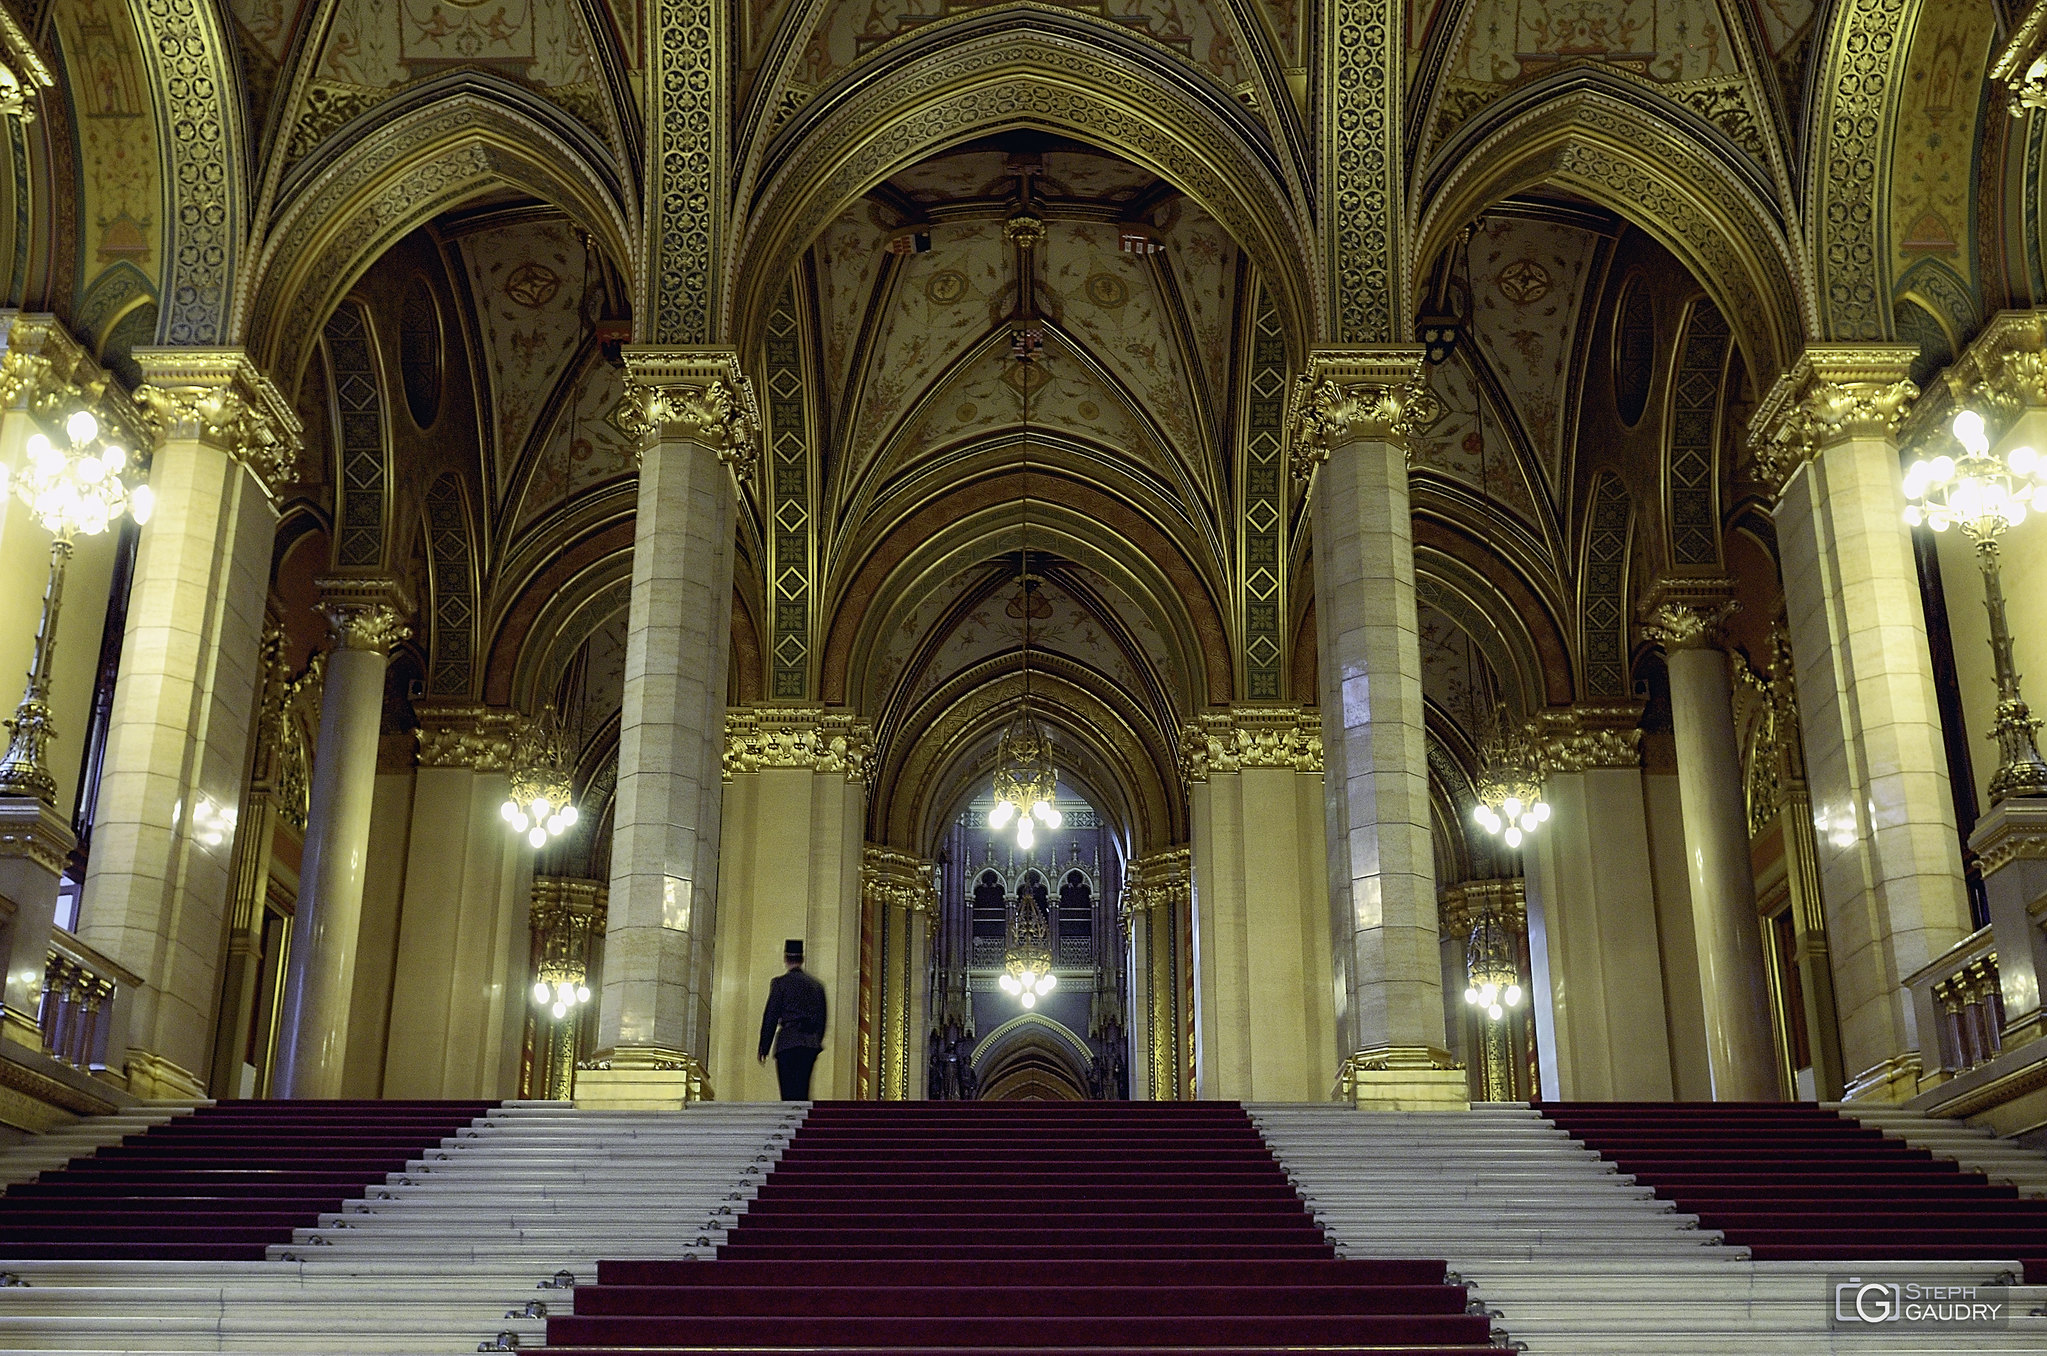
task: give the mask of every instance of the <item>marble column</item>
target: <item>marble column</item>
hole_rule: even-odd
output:
[[[1657,584],[1645,610],[1645,633],[1665,649],[1701,1000],[1704,1012],[1707,1067],[1715,1101],[1763,1101],[1781,1098],[1770,1009],[1769,982],[1757,909],[1739,743],[1735,728],[1728,654],[1721,648],[1721,626],[1733,608],[1729,581],[1671,578]]]
[[[1193,967],[1190,849],[1179,846],[1131,859],[1122,902],[1123,922],[1128,931],[1133,1000],[1130,1013],[1131,1095],[1136,1100],[1182,1100],[1194,1096],[1195,1053],[1190,980]]]
[[[323,688],[320,726],[312,764],[309,811],[280,1024],[274,1079],[280,1097],[331,1099],[341,1095],[344,1068],[387,664],[391,647],[411,633],[401,620],[409,610],[395,581],[377,578],[331,578],[318,581],[323,612],[332,636]]]
[[[397,942],[382,1092],[388,1098],[508,1097],[517,1095],[525,1019],[531,999],[529,974],[532,850],[501,819],[519,717],[511,711],[450,703],[419,703],[418,758]]]
[[[613,837],[611,890],[596,1067],[578,1081],[579,1102],[605,1106],[670,1107],[701,1094],[711,1041],[710,1020],[734,534],[734,480],[752,476],[757,420],[750,386],[730,350],[629,347],[625,352],[629,398],[637,404],[642,426],[634,555]]]
[[[863,916],[862,1013],[866,1029],[861,1054],[864,1075],[857,1081],[861,1096],[887,1100],[910,1099],[925,1082],[928,1055],[929,941],[937,905],[933,863],[871,842],[863,847],[861,886]]]
[[[825,986],[829,1013],[824,1047],[813,1074],[813,1096],[844,1099],[857,1095],[861,1065],[861,878],[866,778],[873,737],[868,721],[849,713],[812,708],[734,708],[725,721],[726,810],[723,816],[707,1071],[710,1089],[723,1100],[773,1100],[780,1095],[774,1064],[758,1062],[758,1035],[769,984],[784,971],[783,944],[793,938],[805,942],[805,969]]]
[[[156,438],[150,478],[157,507],[141,534],[101,776],[79,934],[85,941],[144,978],[130,1010],[124,1065],[131,1091],[142,1096],[200,1096],[212,1046],[222,936],[233,888],[230,866],[259,685],[259,645],[276,520],[275,490],[294,478],[300,425],[284,396],[237,350],[137,349],[133,356],[146,378],[136,395]]]
[[[1918,352],[1908,345],[1814,347],[1777,381],[1758,408],[1750,429],[1759,472],[1779,485],[1776,520],[1835,987],[1849,1096],[1904,1100],[1916,1092],[1923,1039],[1903,981],[1968,934],[1968,912],[1946,755],[1913,553],[1904,511],[1896,429],[1917,388],[1904,375]]]
[[[1320,724],[1317,714],[1293,708],[1243,708],[1203,715],[1182,730],[1181,768],[1189,794],[1196,956],[1196,1021],[1199,1038],[1197,1094],[1204,1098],[1271,1101],[1320,1101],[1329,1097],[1336,1080],[1333,1001],[1328,939],[1328,889]]]
[[[1341,1082],[1361,1103],[1390,1106],[1464,1105],[1465,1077],[1448,1051],[1443,1017],[1403,406],[1421,368],[1419,350],[1387,346],[1316,350],[1295,392],[1292,414],[1295,476],[1311,476],[1316,594],[1337,1049]]]
[[[1523,845],[1526,917],[1533,974],[1530,984],[1544,1097],[1595,1100],[1668,1100],[1673,1092],[1664,974],[1657,924],[1658,911],[1634,710],[1599,707],[1546,712],[1542,722],[1543,758],[1550,771],[1543,788],[1553,814]]]

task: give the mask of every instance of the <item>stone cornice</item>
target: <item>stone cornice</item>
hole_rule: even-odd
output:
[[[882,906],[900,908],[915,912],[936,912],[937,894],[934,878],[935,864],[907,853],[881,845],[869,843],[863,846],[861,873],[862,898]]]
[[[1545,710],[1537,719],[1535,733],[1539,755],[1546,773],[1572,773],[1601,768],[1639,768],[1640,707],[1631,703],[1611,706],[1585,705]]]
[[[1180,762],[1183,779],[1190,783],[1206,781],[1212,774],[1234,772],[1247,768],[1277,768],[1316,773],[1323,772],[1323,754],[1319,713],[1296,707],[1237,707],[1201,714],[1181,728]]]
[[[713,449],[743,485],[754,473],[760,419],[751,383],[742,370],[735,350],[719,348],[635,346],[623,348],[630,427],[640,438],[641,454],[649,441],[693,441]]]
[[[478,705],[429,703],[421,702],[414,707],[420,721],[418,761],[422,768],[460,767],[479,772],[500,773],[511,770],[513,746],[523,720],[516,712]]]
[[[1130,862],[1123,893],[1122,908],[1126,919],[1160,906],[1172,907],[1188,898],[1191,891],[1191,852],[1185,846],[1145,855]]]
[[[413,634],[405,620],[412,610],[401,586],[393,579],[371,576],[335,576],[314,581],[321,594],[317,608],[328,622],[336,649],[365,650],[388,656],[392,647]]]
[[[1318,349],[1310,352],[1308,366],[1297,378],[1290,399],[1287,422],[1292,439],[1290,463],[1294,478],[1306,481],[1334,449],[1358,441],[1406,442],[1412,408],[1428,398],[1424,381],[1422,349],[1408,346],[1377,345]]]
[[[841,773],[848,782],[865,783],[873,748],[873,727],[867,719],[847,712],[815,708],[742,707],[729,709],[726,716],[726,744],[723,760],[723,780],[765,768],[804,768],[823,773]]]
[[[1970,847],[1977,855],[1986,878],[2016,861],[2025,860],[2038,861],[2047,860],[2047,800],[2013,797],[2001,802],[1982,818],[1970,837]]]
[[[2047,408],[2047,310],[2004,311],[1993,318],[1941,376],[1926,396],[1917,402],[1906,427],[1906,438],[1922,445],[1948,440],[1948,417],[1959,408],[1970,408],[1984,417],[1994,439],[2026,411]]]
[[[1740,606],[1733,596],[1733,581],[1720,577],[1665,576],[1653,585],[1639,612],[1644,634],[1667,651],[1721,647],[1724,643],[1724,624]]]
[[[1919,352],[1915,346],[1899,344],[1818,345],[1806,350],[1792,368],[1780,376],[1762,400],[1750,421],[1749,439],[1758,475],[1780,493],[1797,469],[1829,446],[1852,439],[1892,439],[1920,389],[1906,377]]]
[[[5,352],[0,357],[0,408],[22,408],[55,431],[76,408],[90,409],[106,427],[109,438],[146,455],[149,449],[148,433],[135,402],[54,315],[0,310],[0,329],[5,333]]]
[[[303,427],[283,393],[239,349],[138,348],[131,354],[146,378],[134,396],[158,444],[173,439],[195,440],[220,449],[250,469],[274,500],[284,486],[295,483]]]
[[[34,863],[54,877],[60,875],[75,841],[69,822],[37,798],[25,796],[0,796],[0,858],[22,858]]]

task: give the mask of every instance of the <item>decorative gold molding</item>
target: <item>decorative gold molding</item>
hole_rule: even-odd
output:
[[[848,782],[866,783],[874,746],[872,724],[864,717],[823,708],[746,707],[727,710],[723,780],[765,768],[808,768],[818,773],[842,773]]]
[[[869,843],[862,848],[861,887],[863,899],[885,907],[927,913],[935,924],[937,907],[936,864],[886,846]]]
[[[137,348],[132,353],[146,380],[134,393],[144,421],[159,444],[176,439],[198,441],[220,449],[248,468],[274,499],[285,486],[295,482],[303,427],[286,397],[239,349]]]
[[[27,796],[0,797],[0,859],[19,858],[27,860],[53,877],[60,876],[75,841],[68,821],[39,799]]]
[[[1404,332],[1412,312],[1406,298],[1409,264],[1403,251],[1405,157],[1403,151],[1403,77],[1407,67],[1401,34],[1405,6],[1392,0],[1337,0],[1328,15],[1334,27],[1320,44],[1322,183],[1328,198],[1326,241],[1331,320],[1335,336],[1349,342],[1387,342]]]
[[[1853,439],[1893,439],[1920,390],[1906,375],[1919,354],[1915,345],[1832,345],[1808,347],[1791,369],[1778,378],[1751,418],[1749,438],[1758,474],[1780,494],[1795,471],[1828,447]]]
[[[0,117],[14,117],[24,124],[34,121],[37,111],[34,100],[42,90],[56,87],[55,76],[28,34],[5,6],[0,6]]]
[[[417,732],[419,767],[460,767],[483,773],[510,772],[514,743],[523,722],[517,712],[477,705],[420,702],[414,707],[421,723]]]
[[[0,407],[26,409],[33,417],[58,428],[74,409],[90,409],[115,439],[144,454],[149,450],[147,431],[134,401],[54,315],[0,311],[5,322],[6,350],[0,357]]]
[[[1986,815],[1970,838],[1970,847],[1977,854],[1983,874],[1986,878],[2016,861],[2047,861],[2047,807],[2035,800],[2013,797],[2003,801]]]
[[[1996,432],[2028,410],[2047,407],[2047,310],[2005,311],[1996,315],[1943,373],[1935,392],[1944,391],[1947,401],[1925,400],[1918,403],[1931,417],[1910,420],[1914,436],[1945,436],[1946,429],[1935,424],[1932,417],[1967,406],[1983,416]]]
[[[1639,612],[1644,635],[1668,651],[1722,647],[1725,642],[1724,624],[1740,607],[1733,595],[1733,581],[1719,577],[1665,576],[1653,585]]]
[[[742,485],[752,479],[756,458],[756,434],[761,422],[750,382],[741,369],[736,352],[730,349],[629,346],[624,349],[627,406],[631,429],[641,441],[640,456],[649,441],[689,441],[712,448]]]
[[[1387,345],[1336,349],[1318,349],[1310,353],[1307,369],[1296,378],[1287,420],[1293,435],[1290,464],[1296,480],[1308,480],[1334,448],[1358,441],[1406,442],[1412,412],[1428,398],[1425,387],[1422,349],[1409,346]]]
[[[1464,943],[1481,917],[1489,913],[1517,932],[1526,931],[1525,879],[1520,877],[1471,880],[1444,890],[1438,896],[1439,933],[1442,937]]]
[[[1601,768],[1631,768],[1640,766],[1640,731],[1637,727],[1641,708],[1631,703],[1608,706],[1583,705],[1545,710],[1536,718],[1534,736],[1545,773],[1572,773]]]
[[[1185,901],[1191,893],[1191,854],[1189,848],[1180,847],[1165,850],[1134,859],[1130,862],[1123,891],[1122,910],[1126,927],[1130,925],[1136,916],[1162,907],[1170,909]]]
[[[401,586],[394,579],[372,576],[337,576],[317,579],[314,583],[321,593],[317,607],[328,623],[336,648],[368,651],[387,656],[393,647],[413,634],[405,619],[412,609]]]
[[[644,216],[647,293],[641,313],[648,337],[663,344],[705,344],[716,334],[720,275],[731,187],[727,182],[731,117],[728,87],[740,13],[735,7],[698,0],[654,0],[641,13],[646,102],[645,177],[650,198]]]
[[[1320,713],[1296,707],[1238,707],[1200,714],[1181,728],[1180,765],[1183,779],[1190,783],[1207,781],[1212,774],[1235,772],[1248,768],[1276,768],[1318,774],[1324,771]]]
[[[2047,0],[2038,0],[2013,29],[2010,37],[1989,70],[1987,79],[2007,86],[2010,112],[2014,118],[2024,118],[2032,109],[2047,108],[2047,69],[2034,70],[2047,50]]]

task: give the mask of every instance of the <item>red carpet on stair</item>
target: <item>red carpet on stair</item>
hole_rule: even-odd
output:
[[[2047,1283],[2047,1202],[2021,1201],[2014,1190],[1824,1108],[1804,1103],[1538,1103],[1537,1110],[1646,1186],[1761,1260],[1866,1261],[2020,1259],[2030,1283]]]
[[[10,1186],[0,1198],[0,1259],[261,1260],[270,1244],[290,1243],[293,1229],[314,1227],[321,1212],[333,1212],[492,1109],[497,1103],[477,1101],[229,1101],[206,1107],[40,1176],[38,1181]]]
[[[717,1351],[799,1347],[846,1354],[912,1351],[921,1356],[989,1356],[993,1353],[1261,1353],[1305,1349],[1354,1355],[1427,1352],[1496,1356],[1487,1316],[1468,1314],[1465,1287],[1446,1283],[1444,1261],[1338,1259],[1239,1105],[1219,1103],[932,1103],[818,1103],[712,1261],[603,1261],[596,1283],[574,1290],[574,1314],[548,1318],[548,1350],[589,1354],[651,1349]]]

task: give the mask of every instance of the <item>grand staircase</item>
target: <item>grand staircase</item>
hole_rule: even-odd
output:
[[[651,1348],[672,1351],[827,1349],[848,1356],[908,1350],[992,1356],[995,1352],[1263,1353],[1306,1348],[1335,1353],[1432,1352],[1468,1356],[1492,1353],[1490,1320],[1468,1310],[1466,1288],[1446,1281],[1441,1259],[1341,1260],[1302,1205],[1244,1111],[1234,1104],[821,1104],[805,1122],[712,1263],[650,1261],[601,1263],[596,1286],[577,1289],[574,1314],[549,1316],[548,1350],[594,1356]]]

